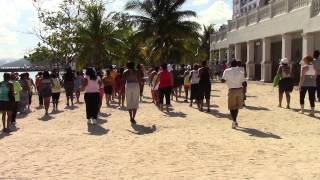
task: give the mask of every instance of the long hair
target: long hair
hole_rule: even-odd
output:
[[[95,70],[92,68],[87,68],[86,71],[86,76],[88,76],[90,80],[96,80],[97,79],[97,75]]]

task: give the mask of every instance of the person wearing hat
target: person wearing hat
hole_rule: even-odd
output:
[[[281,78],[281,79],[279,82],[279,107],[282,107],[282,101],[284,92],[286,95],[287,105],[287,109],[290,109],[290,98],[291,100],[290,93],[291,93],[293,89],[293,85],[292,76],[291,77],[292,72],[290,67],[289,64],[289,60],[286,58],[284,58],[280,60],[280,64],[277,73]]]

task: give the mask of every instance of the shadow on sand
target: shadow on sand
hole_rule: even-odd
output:
[[[67,106],[63,109],[73,110],[80,107],[77,106],[75,105],[71,106]]]
[[[53,119],[55,118],[49,115],[45,115],[40,118],[37,119],[43,121],[48,121]]]
[[[188,115],[182,112],[178,112],[170,111],[168,112],[164,112],[166,116],[173,117],[179,117],[184,118]]]
[[[98,124],[92,124],[88,124],[88,131],[89,135],[101,136],[107,134],[109,131],[110,130],[106,129],[103,127],[99,125],[100,124],[98,120]]]
[[[53,111],[49,114],[59,114],[65,111],[59,110],[57,111]]]
[[[222,113],[215,109],[211,109],[210,112],[205,112],[212,115],[218,118],[222,118],[231,120],[231,118],[230,114],[228,114]]]
[[[270,111],[270,109],[264,107],[258,106],[260,107],[250,106],[245,106],[244,108],[249,110],[256,111]]]
[[[1,131],[0,134],[0,140],[13,134],[10,133]]]
[[[239,131],[249,134],[249,136],[257,137],[262,138],[269,138],[278,139],[282,139],[281,137],[272,133],[268,132],[264,132],[256,129],[250,128],[239,127],[235,130]]]
[[[151,127],[147,127],[147,126],[135,124],[131,124],[131,126],[134,130],[135,131],[127,130],[130,132],[134,134],[139,135],[151,134],[155,132],[157,130],[156,125],[152,125]]]

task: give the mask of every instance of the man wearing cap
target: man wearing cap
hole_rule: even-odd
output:
[[[234,60],[231,63],[231,68],[226,69],[223,74],[222,78],[222,82],[226,82],[227,85],[229,89],[228,96],[228,106],[233,121],[232,126],[235,130],[238,126],[237,118],[239,110],[243,107],[243,84],[246,80],[243,72],[241,72],[237,66],[237,62],[238,61]]]

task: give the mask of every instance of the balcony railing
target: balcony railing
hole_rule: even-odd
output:
[[[218,42],[226,39],[227,32],[236,30],[240,28],[246,27],[246,26],[258,23],[261,21],[273,18],[275,16],[276,16],[288,13],[294,10],[304,7],[310,6],[310,17],[312,17],[316,16],[320,14],[320,0],[274,0],[276,1],[271,1],[271,3],[265,6],[257,8],[257,9],[247,14],[228,21],[228,24],[226,29],[221,32],[214,33],[211,37],[211,42]]]

